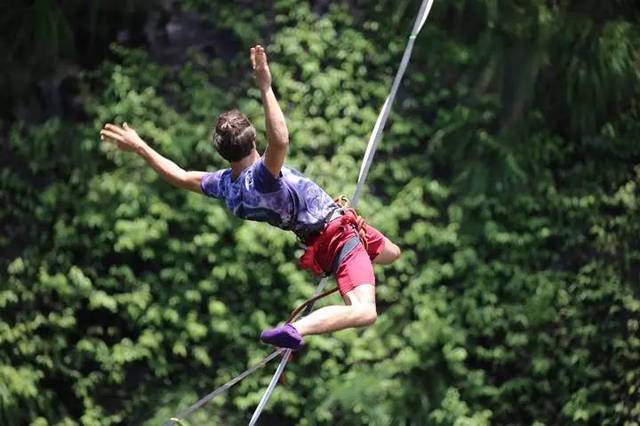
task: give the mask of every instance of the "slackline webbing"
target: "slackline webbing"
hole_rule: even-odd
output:
[[[180,413],[166,422],[165,422],[163,426],[173,426],[177,422],[186,418],[205,404],[243,379],[268,363],[286,350],[280,348],[275,351],[254,365],[208,394]]]
[[[284,352],[285,348],[280,348],[275,351],[254,365],[203,397],[195,403],[166,422],[162,426],[173,426],[177,424],[188,417],[194,412],[218,395],[224,392],[260,368],[264,366],[274,359],[280,354]],[[310,310],[309,305],[313,305],[316,301],[338,291],[337,287],[335,288],[315,295],[307,300],[291,312],[287,320],[288,323],[293,322],[296,318],[309,312]]]
[[[391,90],[382,107],[375,124],[366,149],[364,158],[359,173],[357,185],[350,203],[356,208],[359,201],[376,149],[378,143],[381,138],[386,122],[399,87],[409,62],[415,41],[415,40],[425,23],[432,6],[434,0],[423,0],[412,31],[408,41],[399,67],[394,79]]]
[[[380,112],[369,140],[363,161],[360,170],[358,180],[351,202],[354,209],[357,205],[374,156],[377,144],[381,138],[391,107],[395,98],[401,81],[408,65],[416,38],[424,25],[433,4],[433,0],[423,0],[407,44],[399,67],[394,79],[391,90]],[[267,389],[263,395],[250,420],[249,426],[255,426],[283,371],[291,355],[291,349],[286,349]],[[322,291],[326,284],[327,279],[325,276],[319,283],[316,288],[314,295],[318,295]],[[303,315],[309,314],[313,307],[313,302],[306,307]]]

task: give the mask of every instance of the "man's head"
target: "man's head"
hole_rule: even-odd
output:
[[[223,158],[230,162],[239,161],[251,153],[256,145],[256,132],[250,121],[237,109],[233,109],[222,114],[217,118],[213,140],[214,146]]]

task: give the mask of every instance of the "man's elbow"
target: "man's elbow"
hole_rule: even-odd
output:
[[[192,190],[193,184],[192,180],[187,172],[183,170],[183,172],[175,174],[171,182],[176,188],[185,189]]]
[[[288,148],[289,144],[289,136],[288,131],[284,131],[280,132],[276,132],[270,140],[269,143],[282,148]]]
[[[288,137],[286,138],[284,138],[278,141],[279,146],[280,146],[285,149],[288,149],[289,145],[289,141]]]

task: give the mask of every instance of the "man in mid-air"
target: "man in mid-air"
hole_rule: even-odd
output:
[[[344,304],[323,307],[292,323],[262,331],[261,338],[265,343],[297,350],[303,343],[303,336],[331,332],[347,328],[368,326],[376,322],[375,280],[372,264],[390,264],[400,256],[400,249],[373,227],[362,223],[353,212],[344,210],[314,182],[284,164],[289,145],[288,131],[284,117],[271,86],[271,76],[264,47],[258,45],[250,49],[250,58],[263,103],[268,144],[262,156],[258,153],[256,131],[248,119],[237,110],[226,111],[217,118],[213,143],[219,154],[230,163],[230,167],[216,172],[186,171],[158,153],[143,141],[134,129],[126,123],[121,126],[107,123],[100,133],[102,140],[115,143],[120,150],[138,153],[164,180],[173,185],[222,200],[233,215],[245,219],[264,222],[295,233],[307,246],[300,265],[318,274],[334,273]]]

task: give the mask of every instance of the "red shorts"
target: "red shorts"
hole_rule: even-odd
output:
[[[385,243],[385,239],[382,233],[373,227],[365,224],[367,249],[360,243],[345,257],[335,273],[337,285],[341,294],[345,295],[359,285],[368,284],[375,285],[375,278],[371,261],[383,251]],[[318,241],[315,254],[315,261],[325,271],[331,271],[334,258],[339,255],[340,250],[347,241],[357,234],[353,227],[347,227],[339,237]],[[331,234],[334,222],[330,222],[325,231]]]

